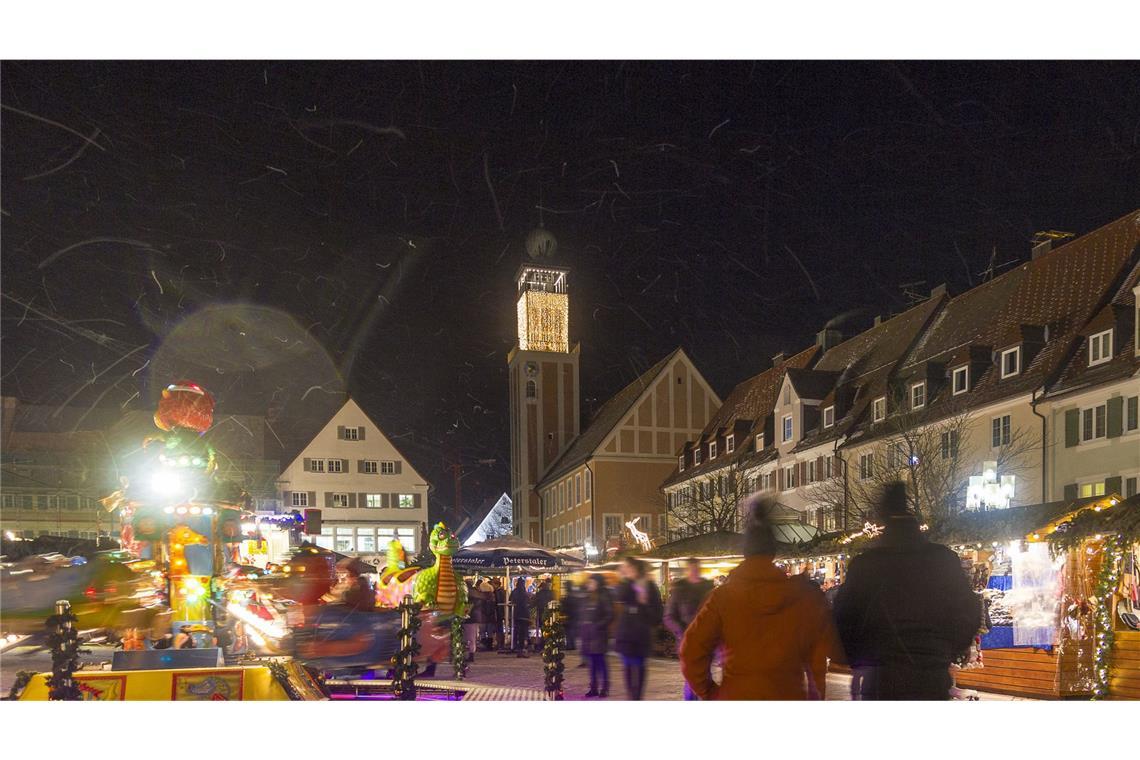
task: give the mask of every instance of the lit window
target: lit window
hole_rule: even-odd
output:
[[[370,493],[366,495],[366,508],[382,508],[382,495]]]
[[[354,427],[346,427],[344,430],[344,440],[355,441],[359,440],[359,432],[358,428]]]
[[[1112,359],[1113,351],[1112,341],[1113,331],[1109,330],[1091,336],[1089,340],[1089,356],[1088,365],[1091,367],[1107,362]]]
[[[911,386],[911,405],[912,409],[917,409],[922,408],[925,404],[925,382],[920,382]]]
[[[709,456],[710,460],[716,458],[717,454],[717,445],[715,441],[709,443]]]
[[[416,506],[416,500],[414,494],[398,494],[398,508],[403,509],[414,509]]]
[[[1106,437],[1107,410],[1104,404],[1094,407],[1086,408],[1081,410],[1081,440],[1085,442]]]
[[[327,462],[327,471],[330,473],[343,473],[343,460],[337,459],[329,459]]]
[[[952,373],[952,391],[953,395],[959,395],[968,391],[969,380],[969,366],[963,366],[954,369]]]
[[[1001,375],[1003,379],[1019,374],[1020,370],[1020,347],[1009,349],[1002,352],[1000,357]]]
[[[366,474],[376,474],[378,471],[378,465],[377,461],[373,460],[363,460],[363,472]]]
[[[358,535],[357,540],[357,548],[359,552],[366,553],[371,553],[376,551],[376,539],[375,535],[368,534],[364,535]]]
[[[793,419],[791,415],[785,415],[782,420],[783,442],[788,442],[792,440],[793,436]]]
[[[886,415],[886,397],[878,397],[873,402],[873,422],[878,423],[885,419]]]
[[[1011,440],[1011,419],[1010,415],[1006,415],[992,419],[992,433],[991,437],[992,441],[991,445],[995,448],[1004,445],[1009,445]]]
[[[829,406],[824,408],[823,413],[823,428],[831,428],[834,424],[834,418],[835,406]]]
[[[291,502],[293,507],[308,507],[308,496],[307,492],[302,492],[294,491],[291,495]]]
[[[735,448],[735,442],[734,435],[730,435],[726,437],[726,453],[733,453]]]
[[[1105,485],[1103,481],[1095,483],[1089,483],[1081,484],[1080,489],[1080,495],[1082,498],[1105,495]]]
[[[338,508],[345,508],[349,507],[349,494],[345,493],[332,493],[332,506]]]

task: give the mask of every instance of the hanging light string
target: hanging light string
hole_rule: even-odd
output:
[[[1094,660],[1094,673],[1093,700],[1098,700],[1108,696],[1109,688],[1110,665],[1109,660],[1114,641],[1113,620],[1113,599],[1120,577],[1120,567],[1123,556],[1123,542],[1119,535],[1111,535],[1104,539],[1096,593],[1093,601],[1096,605],[1096,638]]]

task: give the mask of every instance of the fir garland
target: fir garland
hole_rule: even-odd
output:
[[[47,619],[48,642],[52,657],[52,675],[46,680],[49,691],[49,699],[55,701],[80,701],[83,697],[72,676],[79,666],[78,657],[80,651],[78,633],[75,627],[77,620],[71,610],[70,604],[64,601],[56,603],[56,613]]]
[[[32,678],[36,673],[33,671],[18,671],[14,682],[9,692],[7,699],[13,701],[18,700]]]
[[[1094,659],[1094,677],[1093,700],[1102,699],[1108,695],[1110,666],[1108,660],[1114,643],[1113,606],[1112,602],[1119,580],[1120,564],[1123,554],[1121,537],[1112,535],[1105,539],[1102,550],[1102,555],[1095,598],[1096,609],[1095,613],[1097,632]]]
[[[463,632],[463,619],[458,615],[454,615],[451,622],[451,660],[456,680],[464,680],[468,671],[468,664],[469,652]]]
[[[420,605],[413,602],[410,596],[406,595],[399,607],[401,614],[401,627],[398,633],[399,648],[393,659],[394,671],[393,687],[396,698],[402,700],[414,700],[416,696],[415,676],[419,670],[415,660],[421,648],[418,639],[418,633],[421,623],[419,615]]]
[[[548,606],[542,628],[543,643],[544,687],[548,696],[555,701],[564,700],[564,655],[566,644],[565,630],[558,602],[554,601]]]

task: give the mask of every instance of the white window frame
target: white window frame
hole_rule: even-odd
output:
[[[1140,397],[1134,396],[1124,398],[1122,413],[1122,432],[1126,434],[1140,429],[1140,409],[1138,409],[1134,424],[1130,425],[1129,415],[1130,411],[1129,406],[1133,404],[1140,406]]]
[[[367,493],[365,496],[365,507],[371,509],[382,508],[382,494],[376,493]]]
[[[874,458],[872,453],[862,453],[860,457],[859,479],[862,481],[871,480],[874,476]]]
[[[310,471],[317,473],[325,473],[325,461],[326,460],[322,459],[315,458],[310,460]]]
[[[346,426],[344,429],[344,440],[353,441],[359,441],[359,428],[352,426]]]
[[[404,509],[415,509],[415,494],[406,494],[402,493],[397,495],[397,508]]]
[[[781,425],[782,437],[782,442],[785,443],[792,441],[794,437],[794,424],[793,415],[789,414],[783,416]]]
[[[1021,363],[1020,359],[1021,347],[1018,346],[1013,348],[1002,351],[999,358],[999,367],[1001,380],[1019,375],[1021,370]],[[1015,361],[1016,367],[1011,371],[1007,372],[1006,361],[1006,357],[1011,355],[1015,356]]]
[[[823,409],[823,425],[824,429],[833,427],[835,422],[834,415],[835,409],[835,405],[829,405]]]
[[[331,500],[330,502],[333,508],[349,508],[349,496],[348,492],[333,492],[331,495]]]
[[[583,503],[582,482],[582,477],[580,473],[575,475],[575,485],[574,487],[576,500],[575,504],[579,506]]]
[[[966,365],[952,369],[952,379],[951,383],[952,389],[952,395],[960,395],[969,391],[969,366]],[[960,388],[958,386],[958,379],[960,375],[964,379]]]
[[[379,470],[379,465],[377,460],[363,460],[362,468],[364,474],[378,474]]]
[[[1012,439],[1012,419],[1010,414],[1005,414],[991,419],[991,448],[997,448],[1004,445],[1009,445]],[[994,442],[995,423],[997,426],[997,443]]]
[[[291,507],[309,507],[308,500],[308,493],[304,491],[293,491],[291,497]]]
[[[609,518],[616,518],[617,522],[617,531],[616,535],[620,536],[623,525],[623,513],[603,513],[603,541],[609,539],[610,537],[606,523]]]
[[[694,461],[695,466],[701,464],[701,451],[699,446],[694,449],[693,453]]]
[[[586,516],[583,521],[584,539],[583,543],[589,542],[593,543],[592,522],[592,516]]]
[[[941,458],[944,460],[956,459],[958,452],[958,431],[952,430],[941,433],[940,448]]]
[[[342,464],[342,460],[338,458],[326,460],[326,471],[330,474],[344,474],[344,469]],[[335,464],[335,470],[334,467],[334,462]]]
[[[1078,498],[1087,498],[1093,496],[1101,496],[1105,495],[1105,480],[1078,483]],[[1091,492],[1086,496],[1084,490],[1087,486]],[[1097,491],[1099,488],[1099,494]]]
[[[725,440],[726,446],[725,445],[726,454],[730,454],[734,452],[735,448],[735,435],[728,435]]]
[[[886,396],[881,396],[874,399],[872,405],[873,423],[877,423],[883,421],[886,416]]]
[[[1080,427],[1079,431],[1080,443],[1089,443],[1107,438],[1107,403],[1086,407],[1082,407],[1079,421]],[[1104,423],[1099,436],[1097,433],[1097,410],[1103,410],[1103,417]],[[1085,437],[1085,421],[1086,415],[1089,415],[1091,422],[1091,428],[1092,432],[1090,437]]]
[[[1106,363],[1113,358],[1113,330],[1111,329],[1092,335],[1089,339],[1089,343],[1088,366],[1091,367]]]
[[[785,468],[785,490],[791,490],[798,487],[798,462]]]
[[[709,457],[710,461],[717,457],[717,445],[715,441],[710,441],[708,446],[709,450]]]
[[[587,467],[586,472],[585,486],[586,488],[586,501],[592,501],[593,482],[592,471]]]
[[[681,454],[678,458],[678,473],[684,470],[685,457]]]
[[[911,395],[910,399],[912,409],[918,409],[923,408],[926,404],[926,381],[921,381],[911,385],[910,393]],[[916,391],[921,391],[921,399],[916,402]]]
[[[381,461],[379,464],[379,474],[392,475],[396,473],[396,461]]]
[[[816,482],[817,478],[816,467],[816,459],[812,459],[808,461],[807,476],[807,483],[811,483]]]

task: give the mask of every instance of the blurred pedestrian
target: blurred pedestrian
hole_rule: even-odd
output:
[[[576,650],[578,616],[578,606],[580,602],[580,595],[571,580],[566,579],[563,584],[563,591],[561,603],[561,609],[566,621],[565,626],[567,645],[567,650]]]
[[[886,527],[873,546],[850,561],[846,578],[835,599],[835,619],[853,672],[861,683],[854,697],[869,700],[947,700],[952,684],[948,666],[968,649],[978,629],[980,615],[979,602],[956,554],[945,546],[927,541],[914,514],[909,511],[905,483],[887,485],[877,506],[878,520]]]
[[[466,617],[463,623],[463,633],[468,652],[468,662],[474,662],[476,652],[478,648],[478,637],[479,631],[484,621],[484,608],[482,604],[481,593],[478,589],[474,578],[467,578],[465,581],[467,588],[468,608]]]
[[[627,695],[630,700],[642,700],[646,678],[646,659],[650,653],[656,628],[662,622],[663,606],[659,590],[654,582],[648,578],[648,566],[644,561],[634,557],[626,557],[619,568],[623,581],[618,590],[617,599],[622,605],[615,632],[615,649],[622,655]]]
[[[543,635],[544,625],[548,608],[554,597],[550,579],[546,578],[541,580],[534,598],[535,608],[536,643],[536,650],[541,651],[543,643]]]
[[[821,699],[825,696],[827,657],[839,649],[828,607],[820,590],[804,576],[789,577],[772,563],[777,546],[770,515],[774,503],[756,498],[747,508],[744,527],[744,561],[727,576],[727,580],[710,593],[684,634],[680,652],[682,673],[697,697],[703,700],[788,700]],[[719,687],[712,679],[709,668],[718,649],[723,650],[723,676]]]
[[[526,648],[529,635],[530,615],[530,601],[524,579],[519,577],[510,595],[510,602],[512,606],[512,628],[513,648],[517,653],[518,658],[526,657]]]
[[[712,581],[702,577],[700,561],[696,558],[690,558],[686,563],[686,576],[672,585],[665,611],[664,622],[675,638],[678,654],[680,653],[680,645],[686,630],[696,616],[706,597],[713,589]],[[696,696],[686,681],[683,692],[685,701],[695,700]]]
[[[584,696],[606,698],[609,691],[609,678],[607,658],[610,625],[614,615],[612,600],[602,575],[596,573],[589,577],[579,605],[579,630],[581,639],[580,644],[582,654],[588,661],[590,669],[590,687]]]
[[[496,577],[492,580],[494,612],[494,633],[496,650],[505,650],[505,628],[507,604],[507,595],[501,579]]]

